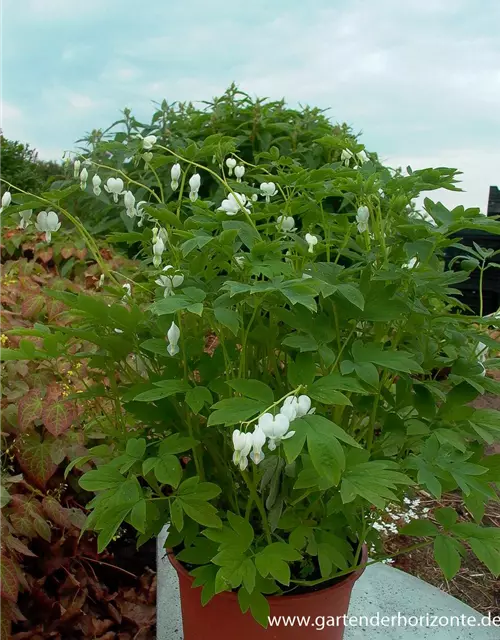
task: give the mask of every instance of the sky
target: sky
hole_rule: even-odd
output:
[[[500,185],[500,0],[480,0],[256,0],[141,0],[2,0],[2,44],[1,127],[6,137],[26,142],[38,149],[41,159],[59,159],[85,132],[110,125],[127,105],[140,119],[149,120],[154,110],[153,101],[207,100],[222,93],[233,80],[248,94],[286,99],[291,106],[306,104],[327,108],[332,121],[346,122],[363,135],[360,140],[390,166],[446,166],[461,169],[463,193],[440,192],[439,197],[448,207],[460,204],[486,209],[489,185]]]

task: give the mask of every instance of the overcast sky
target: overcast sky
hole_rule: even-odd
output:
[[[141,118],[149,120],[153,110],[152,101],[205,100],[221,93],[234,79],[247,93],[274,98],[285,97],[289,103],[329,107],[332,121],[347,121],[361,136],[368,150],[376,150],[390,166],[453,166],[462,169],[464,194],[439,194],[446,205],[486,206],[489,184],[500,185],[500,0],[284,0],[266,1],[216,0],[2,0],[2,128],[6,136],[35,145],[43,158],[57,158],[88,130],[109,125],[127,105]]]

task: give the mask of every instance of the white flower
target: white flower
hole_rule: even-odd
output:
[[[88,171],[86,167],[83,167],[83,168],[80,173],[80,188],[85,191],[86,187],[88,178]]]
[[[45,232],[45,240],[49,243],[51,240],[51,234],[55,232],[60,228],[61,224],[59,221],[58,215],[53,211],[45,212],[47,211],[42,211],[38,213],[37,220],[35,224],[37,230],[41,232]]]
[[[75,179],[79,177],[81,164],[80,160],[75,160],[74,163],[73,167],[74,173],[74,177]]]
[[[308,233],[305,235],[305,239],[308,245],[308,250],[309,254],[314,252],[314,247],[318,242],[318,238],[314,235]]]
[[[146,152],[141,155],[146,163],[150,163],[153,158],[153,153],[149,151]]]
[[[184,275],[175,272],[175,268],[171,265],[164,266],[163,272],[167,272],[174,269],[174,273],[171,275],[160,275],[158,279],[155,280],[155,283],[164,288],[164,297],[175,295],[173,289],[181,286],[184,280]]]
[[[237,182],[241,182],[241,180],[245,173],[245,168],[243,165],[239,165],[234,168],[234,173],[236,177]]]
[[[198,193],[201,183],[201,179],[199,173],[194,173],[189,180],[190,192],[189,196],[192,202],[195,202],[198,198]]]
[[[358,232],[362,233],[368,230],[368,221],[370,216],[368,207],[364,206],[360,206],[357,211],[356,217]]]
[[[161,227],[159,227],[159,230],[154,230],[153,234],[158,233],[159,238],[165,243],[167,243],[168,239],[168,234],[165,228]]]
[[[2,195],[0,212],[11,204],[12,198],[11,194],[9,191],[5,191],[3,195]]]
[[[131,191],[129,190],[124,192],[124,202],[126,209],[126,213],[128,217],[132,218],[136,215],[135,202],[135,197]]]
[[[145,137],[144,137],[142,141],[143,147],[146,150],[150,150],[155,145],[157,141],[157,137],[153,135],[149,135]]]
[[[245,206],[246,204],[250,205],[245,195],[240,193],[230,193],[227,198],[222,201],[221,205],[218,209],[218,211],[224,211],[227,215],[231,216],[235,215],[241,210],[249,214],[250,210]]]
[[[181,175],[181,167],[179,163],[176,163],[172,166],[171,171],[171,187],[174,192],[178,187],[179,185],[179,179]]]
[[[295,222],[293,216],[285,216],[281,215],[277,217],[277,227],[278,231],[288,232],[292,232],[296,231]]]
[[[301,417],[308,414],[312,414],[315,412],[315,408],[311,409],[311,399],[306,395],[300,395],[297,400],[297,417]]]
[[[31,219],[33,211],[31,209],[29,210],[25,210],[20,212],[19,215],[19,223],[17,227],[19,229],[25,229],[29,226]]]
[[[104,184],[104,189],[109,193],[113,195],[114,202],[117,203],[119,195],[122,195],[124,190],[124,181],[120,178],[108,178],[105,185]]]
[[[228,172],[229,176],[231,176],[234,168],[236,167],[237,163],[237,161],[233,158],[227,158],[226,161],[226,165],[228,168]]]
[[[262,449],[266,442],[266,436],[262,429],[258,426],[254,431],[252,435],[252,451],[250,455],[251,459],[255,464],[259,464],[263,460],[265,456]]]
[[[142,227],[144,219],[145,218],[147,218],[147,215],[143,208],[143,205],[147,205],[149,203],[146,201],[140,201],[137,205],[136,210],[136,214],[139,218],[137,225],[138,227]]]
[[[235,429],[232,435],[232,439],[234,448],[233,461],[235,465],[239,466],[242,471],[245,470],[248,465],[248,456],[253,444],[253,434],[249,433],[241,432],[237,429]]]
[[[274,182],[268,182],[270,183],[263,182],[265,183],[261,183],[260,187],[261,195],[265,196],[265,199],[267,203],[269,203],[272,196],[276,195],[277,191],[276,187]]]
[[[235,256],[235,261],[242,269],[246,261],[246,257],[244,255],[242,256]]]
[[[167,333],[167,337],[169,344],[167,348],[168,353],[172,356],[176,355],[179,351],[178,343],[180,336],[180,330],[178,326],[173,321]]]
[[[288,396],[285,400],[280,410],[280,414],[284,415],[288,418],[289,422],[291,422],[296,419],[298,410],[298,399],[294,396]]]
[[[162,259],[162,255],[165,250],[165,246],[162,238],[157,236],[153,236],[153,263],[155,267],[159,267],[161,263]]]
[[[101,186],[102,181],[99,175],[95,174],[92,179],[93,189],[94,194],[98,197],[101,193],[101,189],[100,184]]]
[[[269,443],[268,446],[270,451],[275,450],[280,441],[291,437],[296,433],[293,431],[288,432],[290,422],[286,416],[280,413],[274,417],[271,413],[265,413],[259,418],[258,425],[269,439]]]
[[[361,165],[369,161],[369,157],[364,150],[362,150],[356,154],[356,156],[358,160]]]
[[[345,166],[349,166],[350,160],[354,158],[354,154],[349,150],[348,149],[344,149],[341,153],[341,160]]]
[[[251,200],[252,202],[256,202],[258,199],[258,194],[254,193],[253,195],[252,193]]]
[[[122,285],[122,287],[125,291],[125,293],[123,297],[122,298],[122,302],[126,302],[129,297],[130,299],[131,295],[131,287],[130,283],[126,283]]]

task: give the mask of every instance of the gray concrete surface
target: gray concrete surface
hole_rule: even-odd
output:
[[[407,640],[500,640],[500,627],[468,626],[458,626],[456,621],[446,626],[431,626],[439,623],[439,617],[444,616],[449,621],[452,616],[474,617],[478,624],[482,618],[480,614],[457,599],[410,575],[386,565],[379,564],[368,567],[354,587],[348,615],[374,617],[370,626],[347,627],[343,640]],[[167,533],[165,529],[158,540],[157,640],[183,640],[182,624],[177,577],[176,573],[165,555],[164,548]],[[401,626],[382,626],[382,616],[396,616],[400,613]],[[416,620],[409,617],[424,617],[429,615],[430,626],[415,626]],[[407,616],[407,626],[404,626],[403,616]],[[437,616],[436,621],[432,620],[432,616]],[[313,637],[315,629],[311,629]]]

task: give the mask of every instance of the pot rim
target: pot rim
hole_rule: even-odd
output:
[[[331,592],[349,586],[352,588],[353,584],[358,580],[365,570],[366,566],[363,566],[355,571],[345,576],[340,580],[331,586],[321,589],[311,590],[304,593],[293,595],[269,595],[263,594],[269,602],[301,600],[315,597],[324,592]],[[166,554],[170,562],[177,572],[192,582],[194,582],[194,578],[190,575],[188,571],[176,558],[171,548],[166,548]],[[233,591],[224,591],[215,595],[237,600],[237,593]],[[361,561],[366,564],[368,557],[367,544],[363,544],[361,557]]]

